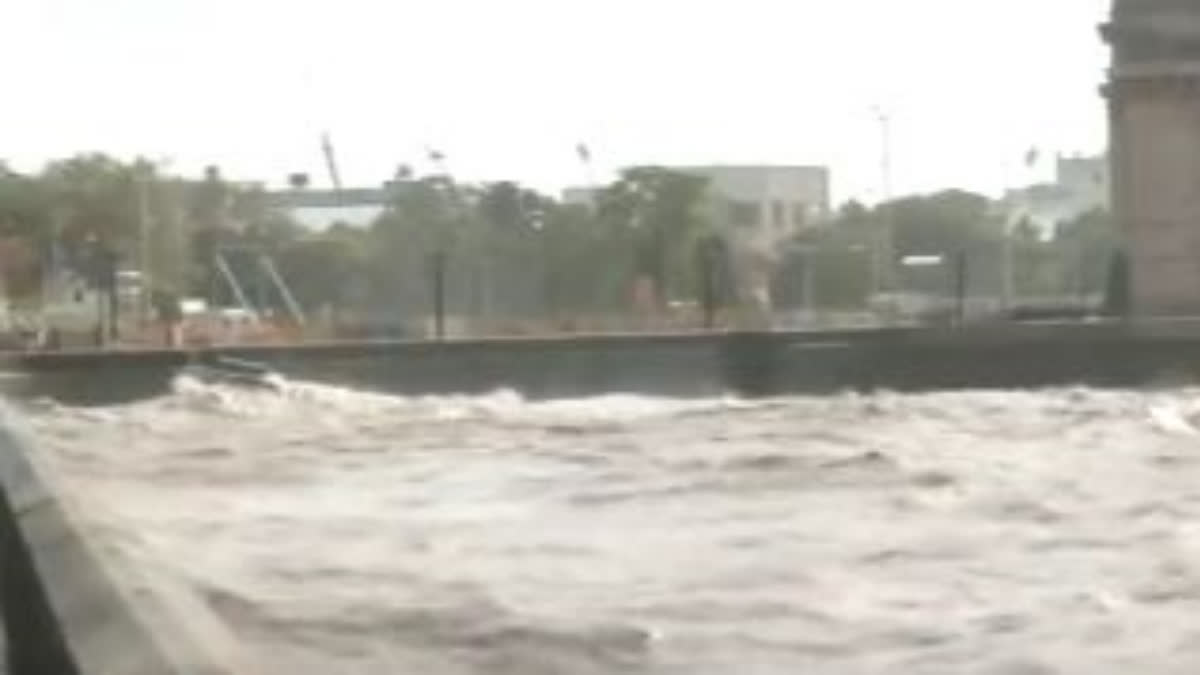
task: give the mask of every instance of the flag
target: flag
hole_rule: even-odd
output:
[[[590,149],[585,143],[581,143],[577,145],[576,151],[582,162],[591,162],[591,154]]]
[[[442,162],[446,159],[445,155],[441,152],[432,148],[428,148],[428,156],[431,162]]]
[[[1037,164],[1040,157],[1040,152],[1036,147],[1032,147],[1025,155],[1025,163],[1027,167],[1032,167]]]

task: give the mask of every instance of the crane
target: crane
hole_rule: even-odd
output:
[[[329,132],[324,132],[321,137],[321,143],[322,149],[332,184],[337,198],[340,203],[343,188],[332,141]]]

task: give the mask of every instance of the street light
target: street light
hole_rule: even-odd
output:
[[[880,127],[881,154],[880,159],[881,181],[881,212],[884,218],[883,226],[875,244],[876,267],[875,278],[875,293],[882,293],[892,285],[893,269],[893,250],[894,226],[892,210],[890,204],[893,198],[892,171],[892,142],[891,115],[884,107],[876,105],[870,109]]]

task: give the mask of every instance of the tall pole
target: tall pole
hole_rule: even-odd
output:
[[[700,281],[700,302],[703,319],[703,329],[712,331],[715,327],[716,319],[717,294],[716,273],[717,248],[718,244],[716,235],[707,235],[698,242],[697,251],[698,273]]]
[[[109,312],[109,339],[115,343],[121,338],[120,323],[120,308],[118,282],[118,268],[119,260],[117,252],[107,245],[105,250],[105,271],[106,277],[105,281],[107,293]]]
[[[810,249],[804,253],[802,271],[803,269],[803,306],[811,323],[816,323],[816,267],[817,258],[816,251]]]
[[[435,339],[440,341],[445,338],[445,285],[447,253],[440,249],[432,255],[430,272],[432,277],[431,290],[432,294],[434,321],[434,333]]]
[[[1015,244],[1013,240],[1016,233],[1016,225],[1023,217],[1017,214],[1021,212],[1016,212],[1012,215],[1007,217],[1003,234],[1002,265],[1002,300],[1004,309],[1009,310],[1013,308],[1016,300],[1015,266]]]
[[[953,265],[956,323],[961,326],[965,323],[967,316],[967,306],[969,290],[968,267],[968,257],[965,249],[960,249],[954,253],[952,261],[948,261]]]
[[[874,292],[882,293],[890,289],[894,276],[893,263],[894,253],[894,220],[891,204],[893,197],[892,172],[893,168],[891,116],[883,107],[875,106],[872,111],[880,127],[881,153],[880,157],[882,213],[884,220],[875,245],[876,266]]]
[[[139,236],[139,255],[140,283],[138,309],[140,322],[144,327],[149,323],[151,311],[151,261],[150,230],[149,177],[144,169],[139,174],[136,184],[137,188]]]
[[[434,295],[435,333],[439,341],[445,337],[445,318],[447,306],[447,262],[450,247],[447,241],[447,233],[443,232],[438,236],[438,247],[434,254]],[[449,193],[451,217],[458,221],[455,225],[466,225],[468,218],[466,206],[455,183],[445,154],[439,149],[427,146],[427,156],[437,172],[445,179]],[[481,317],[487,317],[490,313],[491,299],[486,256],[476,242],[477,258],[473,282],[475,295],[479,304],[478,311]]]

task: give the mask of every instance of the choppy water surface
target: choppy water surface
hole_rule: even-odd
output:
[[[852,396],[747,403],[730,400],[688,402],[625,396],[536,404],[505,393],[479,398],[400,399],[293,383],[282,393],[241,391],[181,380],[172,396],[124,407],[79,410],[44,403],[33,406],[33,426],[97,526],[133,556],[195,586],[274,673],[405,673],[452,674],[747,673],[1200,673],[1200,435],[1190,420],[1200,409],[1200,391],[1104,393],[1081,391]]]

